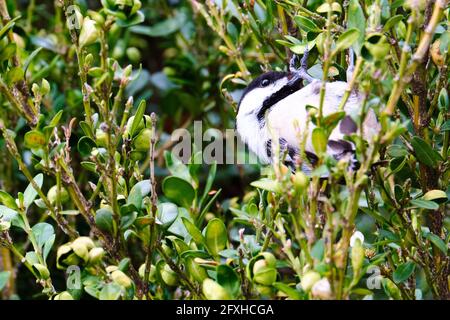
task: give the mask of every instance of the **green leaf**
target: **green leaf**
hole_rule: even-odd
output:
[[[35,49],[27,58],[25,61],[23,67],[25,75],[29,66],[32,61],[43,48],[42,47],[38,47],[40,48]]]
[[[340,36],[337,41],[336,46],[334,53],[336,53],[346,49],[353,45],[359,38],[361,33],[358,29],[354,28],[353,28],[346,31],[342,34]]]
[[[312,142],[314,149],[317,154],[320,154],[325,152],[327,147],[327,138],[324,129],[321,127],[317,127],[313,129],[312,136]]]
[[[11,85],[24,79],[24,72],[22,68],[20,67],[13,67],[6,73],[5,78],[6,82]]]
[[[295,16],[294,19],[298,27],[302,30],[306,32],[321,32],[322,30],[311,20],[310,19],[303,16],[297,15],[299,16]]]
[[[134,26],[129,30],[134,33],[145,35],[152,37],[165,37],[177,31],[185,24],[186,18],[184,14],[178,13],[173,17],[165,20],[161,22],[155,24],[151,26]]]
[[[17,45],[14,43],[10,43],[4,47],[0,52],[0,63],[4,62],[4,61],[8,60],[12,57],[13,57],[16,52],[17,48]]]
[[[14,27],[15,23],[15,21],[19,20],[21,17],[22,16],[18,16],[12,19],[0,29],[0,40]]]
[[[16,202],[14,198],[6,192],[2,190],[0,190],[0,202],[2,203],[9,208],[13,209],[17,209],[18,208]]]
[[[112,234],[114,229],[113,214],[109,209],[106,208],[102,208],[96,211],[95,222],[99,229],[108,233]]]
[[[234,269],[227,265],[218,265],[216,269],[216,273],[217,281],[233,298],[237,298],[239,294],[240,290],[240,280],[238,275]]]
[[[44,260],[46,260],[47,257],[55,240],[55,234],[53,226],[47,223],[38,223],[32,227],[32,231],[38,245],[41,248]]]
[[[168,169],[171,174],[187,181],[191,182],[192,178],[190,174],[189,169],[183,162],[172,153],[168,151],[165,151],[164,154],[167,170]]]
[[[214,162],[211,167],[208,175],[207,180],[205,185],[203,194],[201,200],[200,198],[199,207],[201,208],[203,203],[207,197],[209,192],[211,189],[216,175],[217,167],[217,162]]]
[[[141,121],[142,121],[145,112],[146,106],[146,102],[145,100],[141,100],[134,116],[133,123],[132,121],[131,127],[129,131],[131,137],[138,133],[137,130]]]
[[[48,126],[49,127],[56,127],[59,123],[61,119],[63,112],[63,110],[60,110],[60,111],[56,113],[50,122]]]
[[[24,198],[24,205],[26,209],[32,204],[38,194],[36,190],[34,188],[30,182],[23,194]],[[36,175],[33,179],[39,188],[42,188],[43,180],[44,176],[40,173],[41,174]]]
[[[251,182],[250,185],[257,188],[268,191],[277,193],[281,193],[282,192],[282,188],[279,182],[278,181],[266,178],[262,178],[262,179],[255,181]]]
[[[133,204],[137,209],[141,209],[142,207],[142,202],[143,198],[149,194],[151,190],[150,180],[146,179],[148,180],[143,180],[135,184],[130,191],[129,195],[127,199],[127,204]]]
[[[321,239],[317,241],[316,242],[312,248],[311,251],[311,256],[319,261],[322,261],[324,254],[325,248],[324,241],[325,240]]]
[[[430,232],[426,234],[425,237],[426,238],[431,241],[434,245],[446,255],[448,250],[448,248],[444,241],[438,236]]]
[[[202,234],[200,230],[196,227],[194,223],[193,223],[188,219],[184,217],[180,218],[182,219],[183,223],[186,228],[188,232],[192,237],[194,241],[198,244],[203,244],[205,241],[205,239]]]
[[[438,165],[438,161],[441,160],[439,153],[436,152],[427,142],[420,138],[416,136],[411,139],[411,144],[413,148],[415,153],[415,157],[416,157],[418,161],[430,167],[434,168]]]
[[[324,3],[319,6],[316,10],[317,12],[322,13],[328,13],[328,12],[330,9],[332,10],[330,11],[342,13],[342,9],[339,3],[337,2],[333,2],[331,5],[331,9],[329,4],[330,3]]]
[[[388,19],[384,25],[383,29],[385,32],[389,31],[392,27],[396,26],[399,22],[403,20],[405,16],[403,15],[395,15]]]
[[[82,157],[90,156],[92,149],[96,147],[96,144],[94,140],[87,136],[83,136],[78,142],[77,148]]]
[[[8,271],[4,271],[0,272],[0,293],[6,285],[8,283],[9,279],[11,273]]]
[[[292,288],[286,284],[280,282],[276,282],[274,283],[273,284],[273,288],[274,287],[278,290],[283,292],[283,293],[287,294],[290,299],[297,300],[301,300],[302,298],[302,297],[299,291],[298,291],[294,288]]]
[[[350,0],[348,8],[348,16],[347,27],[351,29],[353,28],[359,30],[359,35],[356,42],[353,44],[353,48],[356,54],[356,55],[360,55],[361,49],[364,43],[364,38],[366,26],[366,19],[364,15],[363,10],[360,5],[358,0]]]
[[[105,285],[102,289],[99,295],[99,299],[102,300],[117,300],[119,299],[121,294],[122,288],[121,286],[113,282]]]
[[[422,199],[439,203],[443,203],[447,201],[447,195],[445,191],[435,189],[427,192],[422,198]]]
[[[174,176],[169,176],[164,179],[162,185],[162,189],[166,197],[173,202],[177,204],[186,208],[190,208],[195,197],[195,191],[191,184],[187,181],[178,177]]]
[[[206,243],[208,250],[212,255],[217,256],[219,252],[226,248],[228,239],[227,234],[227,230],[224,224],[220,219],[215,218],[210,220],[206,227],[205,234]]]
[[[449,101],[449,97],[448,92],[446,88],[442,88],[439,95],[438,100],[438,104],[439,110],[445,111],[449,110],[449,105],[450,105]]]
[[[38,149],[44,147],[46,144],[46,140],[45,135],[40,131],[36,130],[32,130],[28,132],[27,132],[24,137],[25,146],[28,148],[33,149]]]
[[[412,199],[414,200],[410,200],[410,202],[413,206],[425,209],[433,210],[437,210],[439,207],[440,206],[436,203],[435,202],[421,199]]]
[[[415,263],[411,261],[407,261],[409,262],[404,263],[399,266],[398,267],[393,274],[393,279],[396,284],[398,284],[407,280],[413,273],[415,269]]]
[[[14,226],[23,229],[26,227],[22,218],[18,213],[18,212],[3,205],[0,205],[0,218],[4,221],[9,221]]]
[[[450,120],[448,120],[442,124],[441,128],[440,128],[442,132],[446,131],[450,131]]]
[[[176,219],[178,216],[178,208],[175,204],[166,202],[167,203],[162,203],[158,205],[158,219],[161,223],[164,228],[168,228]]]

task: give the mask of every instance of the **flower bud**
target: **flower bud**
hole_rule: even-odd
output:
[[[91,249],[89,252],[89,263],[91,264],[95,264],[101,261],[105,253],[104,249],[100,247],[98,247]]]
[[[277,271],[274,267],[269,265],[268,261],[264,259],[260,259],[255,262],[253,266],[253,281],[260,284],[268,286],[272,285],[276,280],[277,275]]]
[[[176,273],[172,270],[168,264],[165,264],[160,273],[162,279],[166,285],[171,286],[176,286],[178,283],[178,277]]]
[[[82,237],[78,237],[73,243],[73,244],[78,243],[85,245],[88,250],[90,250],[95,247],[95,245],[92,239],[88,237],[84,236]]]
[[[80,242],[78,242],[75,240],[72,244],[71,246],[76,255],[82,259],[85,263],[89,261],[89,252],[87,247],[84,243]]]
[[[58,192],[58,187],[59,186],[55,185],[54,186],[50,188],[47,194],[47,197],[51,204],[55,204],[57,202]],[[67,191],[63,186],[62,188],[61,186],[59,195],[61,203],[64,203],[68,201],[69,199],[69,195]]]
[[[107,148],[108,142],[108,134],[104,131],[101,129],[97,129],[96,132],[96,141],[95,141],[98,147],[102,147]]]
[[[50,89],[50,85],[48,81],[47,80],[43,78],[41,82],[41,86],[40,91],[42,96],[44,96],[49,93],[51,88]]]
[[[98,30],[96,26],[96,22],[90,18],[86,17],[83,22],[79,38],[79,45],[80,47],[84,47],[89,45],[97,41],[98,40],[100,35]]]
[[[126,50],[126,54],[129,60],[134,63],[138,63],[139,62],[141,58],[141,54],[139,50],[135,47],[131,47]]]
[[[90,53],[88,54],[87,54],[84,60],[85,65],[89,67],[92,65],[94,58],[92,54]]]
[[[117,270],[118,270],[118,266],[112,265],[107,266],[105,269],[107,272],[107,273],[111,273]]]
[[[137,136],[133,142],[135,149],[139,151],[145,151],[149,150],[152,136],[152,130],[147,128],[146,128]]]
[[[302,289],[306,292],[310,291],[314,284],[321,279],[321,277],[319,273],[315,271],[309,271],[305,273],[301,279],[301,285]]]
[[[299,171],[298,171],[291,177],[295,190],[298,192],[302,192],[307,188],[309,183],[309,179],[303,172]]]
[[[156,267],[152,264],[150,268],[149,278],[148,279],[150,283],[152,283],[156,281]],[[145,264],[142,264],[139,269],[139,275],[143,280],[145,276]]]
[[[211,279],[208,278],[203,281],[202,288],[203,292],[205,296],[208,300],[228,300],[231,298],[227,291],[220,285],[218,283]]]
[[[324,278],[315,283],[312,288],[311,291],[312,295],[314,298],[323,299],[331,299],[332,295],[330,283],[329,283],[328,279]]]
[[[132,282],[130,278],[123,272],[120,270],[116,270],[111,273],[111,277],[115,283],[116,283],[126,288],[128,288],[132,286]]]
[[[72,296],[69,292],[65,291],[62,292],[54,296],[53,300],[74,300]]]
[[[353,271],[355,276],[359,274],[363,264],[364,260],[364,249],[360,240],[361,239],[357,239],[352,247],[351,252],[351,259]]]

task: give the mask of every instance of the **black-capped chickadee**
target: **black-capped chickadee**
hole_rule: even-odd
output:
[[[279,137],[280,152],[285,153],[284,163],[294,171],[299,158],[300,142],[299,132],[303,132],[306,127],[307,117],[307,105],[319,107],[320,97],[321,80],[315,79],[307,73],[307,51],[301,61],[300,69],[295,67],[297,57],[293,56],[290,62],[289,72],[268,72],[261,75],[252,81],[244,91],[238,106],[236,128],[243,142],[247,144],[250,150],[255,153],[262,162],[268,164],[272,162],[272,137]],[[344,108],[346,115],[331,133],[327,147],[327,153],[331,155],[337,160],[346,159],[350,162],[349,168],[355,168],[357,162],[354,156],[354,144],[344,139],[344,135],[349,135],[357,131],[357,126],[351,116],[359,114],[361,106],[362,96],[357,90],[353,90]],[[323,107],[323,116],[336,112],[348,85],[346,81],[326,82],[325,97]],[[315,124],[309,123],[309,132],[305,147],[305,154],[309,161],[301,161],[302,165],[301,170],[309,174],[318,158],[314,152],[311,136]],[[380,127],[374,112],[370,108],[363,124],[363,136],[365,140],[370,142],[373,135],[379,133]],[[353,54],[351,51],[349,68],[346,79],[350,79],[353,66]],[[310,83],[303,87],[303,79]]]

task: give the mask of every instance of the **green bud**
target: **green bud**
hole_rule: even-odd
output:
[[[150,283],[152,283],[156,281],[156,267],[152,264],[150,268],[150,270],[149,279],[148,279]],[[145,264],[142,264],[139,268],[139,275],[143,280],[145,276]]]
[[[53,300],[74,300],[72,296],[69,292],[65,291],[62,292],[54,296]]]
[[[95,244],[91,238],[84,236],[80,237],[78,237],[73,243],[73,244],[77,243],[85,245],[88,250],[90,250],[95,247]]]
[[[126,54],[130,61],[134,63],[138,63],[140,61],[141,57],[140,51],[135,47],[131,47],[126,50]]]
[[[49,82],[45,79],[43,78],[41,83],[41,87],[40,91],[42,96],[44,96],[49,93],[51,88],[50,89],[50,85]]]
[[[354,275],[359,275],[361,269],[364,261],[364,249],[360,240],[361,239],[356,239],[354,244],[351,250],[351,259]]]
[[[118,270],[118,266],[112,265],[107,266],[105,269],[107,272],[107,273],[111,273],[117,270]]]
[[[86,66],[90,67],[92,65],[94,58],[92,54],[90,53],[86,55],[84,62]]]
[[[321,277],[319,273],[315,271],[309,271],[305,273],[301,279],[301,283],[302,289],[306,292],[310,291],[314,284],[321,279]]]
[[[69,259],[71,251],[72,252],[73,251],[71,246],[69,242],[68,244],[65,244],[59,247],[57,251],[57,268],[60,269],[65,269],[67,265],[75,264],[75,265],[79,263],[71,263],[67,261]]]
[[[148,128],[142,130],[140,134],[134,139],[133,144],[136,150],[141,151],[145,151],[149,150],[152,137],[152,130]]]
[[[108,144],[108,134],[104,131],[101,129],[97,129],[96,132],[96,142],[97,146],[106,148]]]
[[[298,171],[291,177],[295,190],[298,192],[303,192],[308,187],[309,183],[309,177],[306,176],[303,172],[299,171]]]
[[[165,264],[160,273],[162,279],[166,285],[171,286],[176,286],[178,283],[178,277],[176,273],[172,270],[168,264]]]
[[[89,263],[91,264],[95,264],[100,262],[103,257],[105,253],[104,249],[100,247],[95,247],[97,248],[92,248],[89,252]]]
[[[80,47],[84,47],[89,45],[92,44],[98,40],[100,35],[98,30],[96,26],[96,22],[90,18],[86,17],[83,22],[79,38],[79,45]]]
[[[111,273],[111,277],[115,283],[116,283],[126,288],[128,288],[132,286],[132,282],[130,278],[123,272],[120,270],[116,270]]]
[[[268,261],[264,259],[260,259],[255,262],[253,266],[253,281],[260,284],[268,286],[272,285],[276,280],[277,275],[277,271],[274,267],[269,265]]]
[[[72,248],[76,255],[81,258],[84,262],[88,262],[89,260],[89,252],[87,246],[83,243],[74,241],[71,245]]]
[[[45,280],[49,278],[50,277],[50,273],[48,269],[48,268],[41,264],[37,263],[32,265],[33,269],[39,274],[41,278]]]
[[[123,71],[123,73],[124,77],[128,78],[128,76],[129,78],[132,72],[132,65],[128,65],[128,67],[127,65]]]
[[[202,288],[203,292],[205,296],[208,300],[227,300],[231,299],[231,298],[227,291],[220,285],[216,282],[208,278],[203,281]]]
[[[51,204],[55,204],[57,201],[58,191],[58,187],[59,186],[55,185],[54,186],[50,188],[47,194],[47,197]],[[60,195],[59,193],[61,203],[64,203],[68,201],[69,199],[69,195],[67,191],[64,187],[61,187],[60,190]]]

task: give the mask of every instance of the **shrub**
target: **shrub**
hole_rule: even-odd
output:
[[[27,4],[0,0],[0,99],[1,161],[0,222],[0,286],[3,298],[33,298],[36,292],[49,299],[296,299],[448,299],[450,275],[449,242],[449,137],[450,131],[448,85],[449,12],[448,1],[291,1],[234,0],[210,1],[104,0],[99,4],[88,1],[31,1]],[[176,142],[169,136],[175,128],[192,129],[199,118],[206,128],[226,129],[234,126],[235,107],[245,85],[262,70],[285,69],[291,53],[302,55],[308,47],[310,72],[324,81],[345,80],[350,84],[340,105],[344,106],[352,89],[358,89],[364,97],[357,132],[347,137],[355,146],[360,168],[348,171],[348,162],[335,160],[324,152],[330,132],[344,115],[342,111],[323,117],[322,106],[312,106],[304,122],[316,124],[311,140],[319,159],[310,176],[287,169],[279,156],[257,177],[259,165],[201,165],[202,152],[195,147],[186,164],[170,151]],[[364,119],[371,108],[376,114],[382,128],[371,142],[362,140]],[[346,79],[347,51],[351,46],[357,57],[352,79]]]

